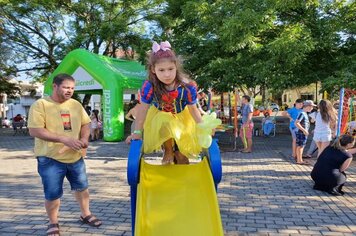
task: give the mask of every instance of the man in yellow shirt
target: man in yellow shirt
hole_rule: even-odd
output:
[[[75,100],[71,98],[74,92],[75,80],[70,75],[64,74],[59,74],[53,80],[53,94],[49,97],[43,98],[38,100],[31,106],[29,114],[28,126],[31,136],[35,137],[35,146],[34,151],[37,158],[38,166],[38,171],[43,183],[45,198],[45,206],[49,219],[50,223],[47,230],[47,235],[55,236],[59,235],[58,215],[60,203],[60,199],[63,193],[63,186],[64,176],[70,181],[71,188],[74,192],[75,197],[79,204],[81,212],[80,220],[85,223],[98,228],[101,224],[101,221],[91,214],[89,207],[89,200],[88,183],[85,165],[81,150],[88,147],[88,141],[90,133],[90,119],[81,104]]]

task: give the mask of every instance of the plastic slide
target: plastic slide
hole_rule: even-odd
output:
[[[221,178],[221,164],[220,153],[215,161],[210,158],[205,158],[200,162],[196,164],[186,165],[152,165],[145,162],[142,158],[138,158],[139,165],[136,178],[132,172],[132,166],[133,160],[129,159],[128,174],[128,179],[131,186],[131,199],[133,219],[133,229],[134,235],[143,236],[210,236],[222,236],[223,232],[216,191],[216,187]],[[129,158],[133,156],[133,152],[139,150],[140,144],[136,143],[131,145]],[[212,168],[212,163],[218,166],[218,168]],[[138,186],[134,186],[135,181]]]
[[[153,165],[147,164],[142,158],[141,163],[140,182],[138,186],[138,190],[136,210],[136,222],[135,231],[137,235],[191,235],[212,236],[223,235],[220,214],[213,180],[207,160],[206,158],[200,163],[187,166],[179,165],[171,165],[167,166]]]

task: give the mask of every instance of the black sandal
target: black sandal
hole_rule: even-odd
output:
[[[80,216],[80,220],[82,223],[87,224],[93,227],[98,227],[102,225],[102,223],[96,216],[92,215],[89,215],[83,218],[82,216]],[[93,219],[91,218],[95,218],[94,220],[90,221],[90,219]],[[99,224],[95,224],[98,222],[100,222]]]
[[[60,236],[59,226],[58,222],[57,224],[52,224],[48,225],[48,227],[46,232],[47,236],[52,235],[56,235]],[[50,232],[47,231],[51,229],[53,228],[58,228],[58,230],[54,230]]]

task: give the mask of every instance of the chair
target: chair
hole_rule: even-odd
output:
[[[26,122],[22,121],[18,121],[20,122],[13,122],[12,125],[14,132],[13,136],[18,135],[16,134],[20,134],[22,133],[24,135],[28,134],[28,131]]]

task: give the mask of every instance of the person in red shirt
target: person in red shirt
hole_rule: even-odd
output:
[[[13,119],[14,122],[19,122],[23,121],[23,116],[22,118],[21,114],[17,114]]]

